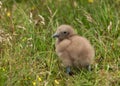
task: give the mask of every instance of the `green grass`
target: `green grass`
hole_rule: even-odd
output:
[[[0,10],[0,86],[120,86],[120,44],[119,40],[120,34],[120,0],[96,0],[92,3],[90,3],[86,0],[27,0],[1,0],[2,4]],[[95,59],[95,63],[92,65],[93,69],[91,72],[84,70],[79,71],[73,70],[76,75],[70,76],[65,73],[65,68],[61,66],[61,62],[59,61],[58,57],[55,53],[54,46],[55,39],[51,37],[55,31],[57,27],[62,24],[69,24],[73,26],[79,35],[83,36],[89,39],[94,47],[96,52]],[[56,80],[59,82],[58,84],[54,81]]]

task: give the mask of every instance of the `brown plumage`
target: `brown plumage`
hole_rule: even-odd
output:
[[[56,33],[52,36],[57,38],[55,46],[56,48],[56,52],[59,57],[62,61],[64,65],[64,66],[68,67],[73,66],[82,68],[80,67],[86,67],[90,65],[91,64],[92,64],[95,52],[94,54],[94,50],[89,41],[85,38],[80,36],[75,33],[73,28],[71,26],[67,25],[62,25],[58,27]],[[70,73],[70,68],[69,71]]]

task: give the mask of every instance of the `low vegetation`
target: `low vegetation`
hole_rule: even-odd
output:
[[[0,3],[0,86],[120,86],[120,9],[120,0],[1,0]],[[54,46],[54,40],[51,35],[55,32],[57,27],[62,24],[68,24],[73,26],[79,35],[83,36],[89,39],[94,47],[96,52],[95,61],[92,66],[93,70],[91,72],[84,70],[79,71],[75,69],[73,70],[75,74],[72,76],[66,75],[64,66],[62,67],[61,63],[58,59],[58,57],[55,53]]]

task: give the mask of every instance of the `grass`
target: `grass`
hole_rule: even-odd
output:
[[[120,41],[119,43],[120,35],[120,0],[94,0],[92,3],[87,0],[47,0],[28,0],[30,1],[24,0],[1,0],[0,9],[0,67],[0,86],[120,86]],[[78,71],[74,69],[75,75],[74,76],[70,76],[65,73],[65,68],[61,66],[61,62],[58,60],[58,56],[55,54],[54,45],[54,40],[51,36],[55,31],[57,27],[62,24],[69,24],[73,26],[79,35],[83,36],[89,39],[95,48],[96,54],[95,59],[95,63],[92,65],[93,69],[91,72],[84,70]]]

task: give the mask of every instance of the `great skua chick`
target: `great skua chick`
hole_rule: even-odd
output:
[[[87,67],[90,71],[91,67],[90,69],[91,66],[89,66],[93,63],[94,59],[94,55],[95,55],[94,49],[88,40],[84,37],[77,35],[72,26],[68,25],[60,25],[57,29],[56,33],[52,36],[55,38],[57,38],[56,41],[55,46],[57,55],[59,56],[60,60],[62,60],[63,63],[66,68],[66,71],[69,75],[71,71],[70,68],[71,66],[79,68],[85,68]]]

